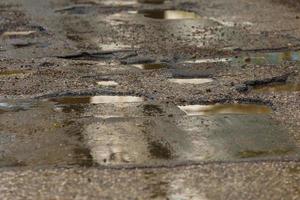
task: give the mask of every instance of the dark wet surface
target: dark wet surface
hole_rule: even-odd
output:
[[[295,92],[300,91],[300,83],[274,83],[276,84],[271,84],[256,86],[253,87],[253,91],[255,92],[262,93],[269,93],[273,92],[277,93],[286,92]]]
[[[0,121],[1,127],[0,136],[1,140],[0,151],[0,166],[3,167],[26,166],[68,166],[72,165],[87,166],[91,166],[93,162],[90,156],[89,151],[82,142],[81,127],[80,123],[73,121],[76,117],[75,113],[71,113],[67,114],[62,112],[57,112],[55,109],[55,105],[47,102],[34,101],[28,102],[18,101],[16,102],[6,102],[1,103],[2,107],[7,108],[7,112],[0,114]]]
[[[130,165],[159,165],[195,161],[211,161],[216,160],[220,161],[267,158],[280,158],[284,156],[298,156],[298,150],[294,144],[293,139],[287,137],[287,132],[269,117],[271,109],[265,106],[257,105],[220,105],[193,107],[180,107],[188,115],[184,115],[176,105],[152,104],[139,101],[128,103],[122,99],[114,102],[118,104],[102,104],[91,104],[91,97],[70,97],[53,99],[49,101],[7,101],[0,104],[1,145],[0,150],[0,167],[15,166],[70,166],[75,165],[86,166],[105,165],[109,166]],[[97,121],[88,119],[93,117]],[[201,116],[188,116],[190,115],[203,115]]]
[[[196,14],[196,13],[184,11],[176,10],[145,10],[143,11],[138,11],[138,14],[143,14],[144,16],[148,18],[159,19],[173,20],[180,19],[196,19],[200,17]]]

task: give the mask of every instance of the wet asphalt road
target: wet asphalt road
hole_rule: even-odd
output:
[[[224,0],[146,1],[124,0],[120,1],[100,0],[8,0],[0,4],[0,199],[177,199],[300,199],[300,193],[300,102],[299,64],[300,60],[300,4],[289,0]]]

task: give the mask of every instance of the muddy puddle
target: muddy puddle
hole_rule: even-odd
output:
[[[100,97],[100,104],[93,104],[91,98],[83,97],[72,97],[47,100],[0,102],[0,167],[37,166],[96,166],[100,165],[111,166],[162,165],[190,162],[209,161],[230,161],[248,159],[257,159],[291,157],[300,156],[292,138],[288,137],[288,132],[269,117],[270,109],[262,106],[239,105],[238,107],[216,106],[200,108],[201,115],[192,113],[199,112],[199,108],[180,108],[173,104],[163,104],[142,102],[138,99],[131,100],[117,99],[113,105],[109,96],[109,104],[104,103],[107,98]]]
[[[168,67],[168,65],[163,63],[147,63],[145,64],[134,64],[131,66],[138,68],[138,69],[147,70],[154,70],[163,69]]]
[[[194,105],[180,106],[178,107],[188,115],[205,115],[224,114],[244,114],[248,115],[255,114],[269,114],[273,111],[268,106],[251,104],[217,104],[213,105]]]
[[[209,58],[185,61],[184,63],[194,64],[209,63],[223,63],[242,64],[267,65],[279,65],[288,62],[296,62],[300,61],[300,51],[288,51],[284,52],[274,52],[264,53],[250,54],[247,56],[228,57],[226,58]]]
[[[255,86],[251,89],[255,92],[260,93],[274,93],[291,92],[296,92],[300,91],[300,83],[277,83],[273,84],[269,84],[257,86]]]
[[[200,18],[196,13],[192,12],[177,10],[146,10],[142,11],[138,11],[137,14],[140,14],[147,18],[157,19],[168,20],[172,20],[189,19],[195,19]]]
[[[3,76],[14,76],[18,75],[25,74],[25,71],[21,70],[6,70],[4,71],[0,71],[0,77]]]

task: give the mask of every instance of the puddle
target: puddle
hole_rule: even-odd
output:
[[[6,71],[0,71],[0,77],[3,76],[13,76],[21,74],[22,74],[26,73],[22,70],[8,70]]]
[[[197,13],[184,11],[176,10],[147,10],[145,11],[138,11],[138,15],[139,14],[145,15],[143,16],[147,18],[160,19],[172,20],[181,19],[196,19],[200,17],[196,14]]]
[[[296,155],[298,151],[292,138],[289,138],[287,132],[265,115],[221,115],[206,117],[208,116],[174,116],[173,118],[161,117],[108,119],[101,123],[96,123],[85,126],[85,132],[87,144],[91,150],[91,154],[95,162],[101,165],[113,166],[140,165],[158,165],[191,161],[210,161],[217,160],[221,161],[249,159],[270,158],[280,158],[284,156]]]
[[[293,62],[300,61],[300,51],[289,51],[285,52],[277,52],[253,54],[249,54],[249,56],[238,57],[222,58],[216,58],[202,59],[185,61],[184,63],[194,64],[209,63],[230,63],[240,63],[245,64],[250,63],[248,64],[262,65],[266,64],[277,65],[281,64],[285,62]]]
[[[162,4],[166,1],[164,0],[137,0],[138,3],[155,4]]]
[[[184,63],[196,64],[207,63],[218,63],[225,62],[229,62],[233,59],[231,58],[212,58],[208,59],[200,59],[196,60],[186,61]]]
[[[300,84],[298,83],[280,83],[276,84],[271,84],[258,86],[254,86],[253,88],[254,92],[264,93],[281,92],[295,92],[300,91]]]
[[[89,149],[87,149],[82,141],[81,124],[74,121],[76,118],[76,113],[70,113],[56,112],[52,103],[41,101],[17,101],[13,102],[0,102],[1,109],[4,108],[7,112],[0,114],[0,145],[0,167],[53,166],[93,166],[93,159],[91,158]]]
[[[273,111],[268,106],[251,104],[216,104],[214,105],[197,105],[179,106],[179,108],[187,114],[192,116],[195,115],[205,115],[226,114],[269,114]]]
[[[29,36],[37,32],[33,31],[14,31],[12,32],[5,32],[1,35],[3,36],[6,37],[10,37],[25,36]]]
[[[167,64],[159,63],[150,63],[146,64],[137,64],[131,65],[139,69],[146,70],[156,70],[166,68],[169,66]]]
[[[99,86],[109,86],[107,87],[111,86],[110,87],[116,86],[119,84],[117,82],[113,81],[98,81],[97,84]]]
[[[233,59],[235,61],[233,62],[249,63],[258,65],[269,64],[273,65],[277,65],[281,64],[285,62],[293,62],[300,61],[300,51],[288,51],[286,52],[275,52],[267,53],[251,54],[247,57],[241,57]]]
[[[145,99],[141,97],[129,96],[79,96],[73,97],[75,96],[71,96],[69,97],[52,98],[48,100],[55,102],[59,104],[69,105],[72,104],[105,104],[124,103],[130,103],[143,102],[144,100]]]
[[[149,165],[158,166],[193,161],[221,161],[266,158],[278,158],[292,156],[300,156],[292,138],[289,138],[288,133],[267,115],[256,115],[269,112],[267,108],[255,108],[243,115],[224,114],[224,109],[217,109],[211,113],[220,113],[224,115],[192,116],[186,116],[175,104],[151,104],[137,100],[133,103],[110,104],[113,102],[128,102],[129,100],[112,99],[108,97],[98,96],[95,101],[110,103],[106,104],[85,105],[93,101],[91,97],[77,97],[59,98],[46,101],[10,102],[0,102],[0,108],[6,111],[0,115],[0,150],[1,154],[0,161],[0,167],[45,166],[83,166],[87,167],[100,165],[111,166],[122,166]],[[23,108],[16,112],[12,112],[16,107]],[[214,110],[211,108],[200,111],[206,114],[208,110]],[[58,112],[60,108],[64,108],[63,112]],[[98,114],[103,119],[97,119]],[[239,110],[244,112],[245,108]],[[191,112],[195,112],[193,108]],[[94,117],[92,121],[90,117]]]
[[[203,84],[213,82],[213,79],[207,78],[194,78],[192,79],[169,79],[169,81],[174,83],[181,84]]]
[[[102,51],[117,51],[124,50],[128,50],[132,49],[132,46],[130,45],[120,44],[113,43],[109,44],[102,44],[98,47],[100,47]]]

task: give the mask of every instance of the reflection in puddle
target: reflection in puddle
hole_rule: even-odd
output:
[[[179,129],[166,119],[162,118],[157,119],[153,118],[124,118],[122,119],[111,119],[107,120],[103,123],[88,125],[85,129],[85,134],[87,137],[87,142],[91,150],[91,153],[97,163],[101,165],[147,164],[162,163],[176,159],[179,156],[185,156],[192,152],[189,141],[185,137],[184,132]],[[117,156],[112,156],[113,155],[119,155]]]
[[[272,110],[268,107],[263,105],[245,104],[217,104],[215,105],[197,105],[179,106],[179,108],[187,114],[192,116],[195,115],[204,115],[223,114],[268,114],[272,112]]]
[[[169,79],[169,81],[174,83],[181,84],[203,84],[213,82],[213,79],[207,78],[194,78],[192,79]]]
[[[119,84],[117,82],[113,81],[101,81],[97,82],[97,85],[102,86],[116,86]]]
[[[11,70],[7,71],[0,71],[0,76],[12,76],[21,74],[26,73],[24,71],[20,70]]]
[[[267,53],[253,54],[248,57],[245,57],[235,58],[234,61],[235,62],[249,63],[258,65],[269,64],[273,65],[277,65],[281,64],[285,62],[291,62],[300,61],[300,51],[287,51],[285,52],[275,52]]]
[[[9,112],[15,112],[19,111],[26,110],[30,109],[33,105],[32,103],[28,103],[24,102],[20,103],[21,102],[4,102],[0,103],[0,113]]]
[[[37,32],[33,31],[16,31],[14,32],[5,32],[1,35],[3,36],[10,37],[25,36],[29,36]]]
[[[71,113],[55,112],[53,103],[41,101],[28,101],[26,102],[20,101],[14,102],[0,102],[1,109],[6,109],[7,112],[0,115],[0,125],[1,129],[0,134],[0,150],[1,154],[0,161],[0,167],[13,167],[28,166],[32,167],[41,166],[93,166],[93,161],[90,152],[81,141],[82,141],[81,129],[81,124],[73,120],[76,119],[75,113]],[[18,108],[20,108],[17,113],[13,112]]]
[[[133,66],[140,69],[145,70],[152,70],[166,68],[169,66],[167,64],[159,63],[149,63],[147,64],[135,64],[131,66]]]
[[[293,92],[300,91],[300,84],[298,83],[293,84],[291,83],[286,83],[282,84],[274,84],[266,85],[256,86],[252,89],[256,92],[263,93],[282,92]]]
[[[9,166],[67,166],[78,165],[83,166],[104,165],[110,166],[131,165],[156,165],[173,164],[191,161],[236,160],[252,158],[252,159],[298,155],[294,143],[285,131],[267,115],[255,115],[259,113],[268,113],[272,111],[268,108],[263,106],[250,109],[252,105],[238,105],[246,107],[230,109],[223,109],[221,105],[215,105],[205,109],[201,108],[202,113],[245,113],[245,115],[231,115],[188,116],[183,115],[176,105],[165,104],[149,104],[143,103],[129,104],[104,104],[92,105],[78,104],[78,102],[90,103],[92,97],[70,97],[71,99],[58,98],[50,101],[14,102],[0,102],[0,109],[6,110],[0,116],[0,152],[4,152],[0,160],[0,167]],[[85,116],[95,116],[103,113],[107,116],[123,116],[115,118],[108,117],[104,120],[85,118]],[[18,113],[12,112],[16,107],[22,108]],[[188,112],[200,112],[194,108]],[[62,112],[57,112],[57,109],[67,109]]]
[[[286,52],[275,52],[267,53],[251,54],[248,56],[225,58],[216,58],[202,59],[185,61],[184,63],[196,64],[207,63],[219,63],[224,62],[239,63],[248,64],[246,63],[260,65],[268,64],[277,65],[286,62],[291,62],[300,61],[300,51],[288,51]]]
[[[196,14],[197,13],[184,11],[176,10],[146,10],[144,11],[138,11],[138,14],[142,14],[146,17],[148,18],[159,19],[167,19],[171,20],[174,19],[196,19],[200,17]]]
[[[114,43],[110,43],[112,44],[102,44],[98,47],[102,48],[100,49],[104,51],[109,51],[128,50],[132,49],[132,46],[130,45],[120,44]]]
[[[68,97],[65,97],[48,99],[53,102],[55,102],[61,104],[101,104],[108,103],[106,104],[113,103],[126,103],[143,102],[144,100],[145,99],[141,97],[129,96],[72,96]]]
[[[229,62],[233,59],[231,58],[213,58],[209,59],[201,59],[190,61],[186,61],[185,63],[195,64],[208,63],[218,63],[225,62]]]

